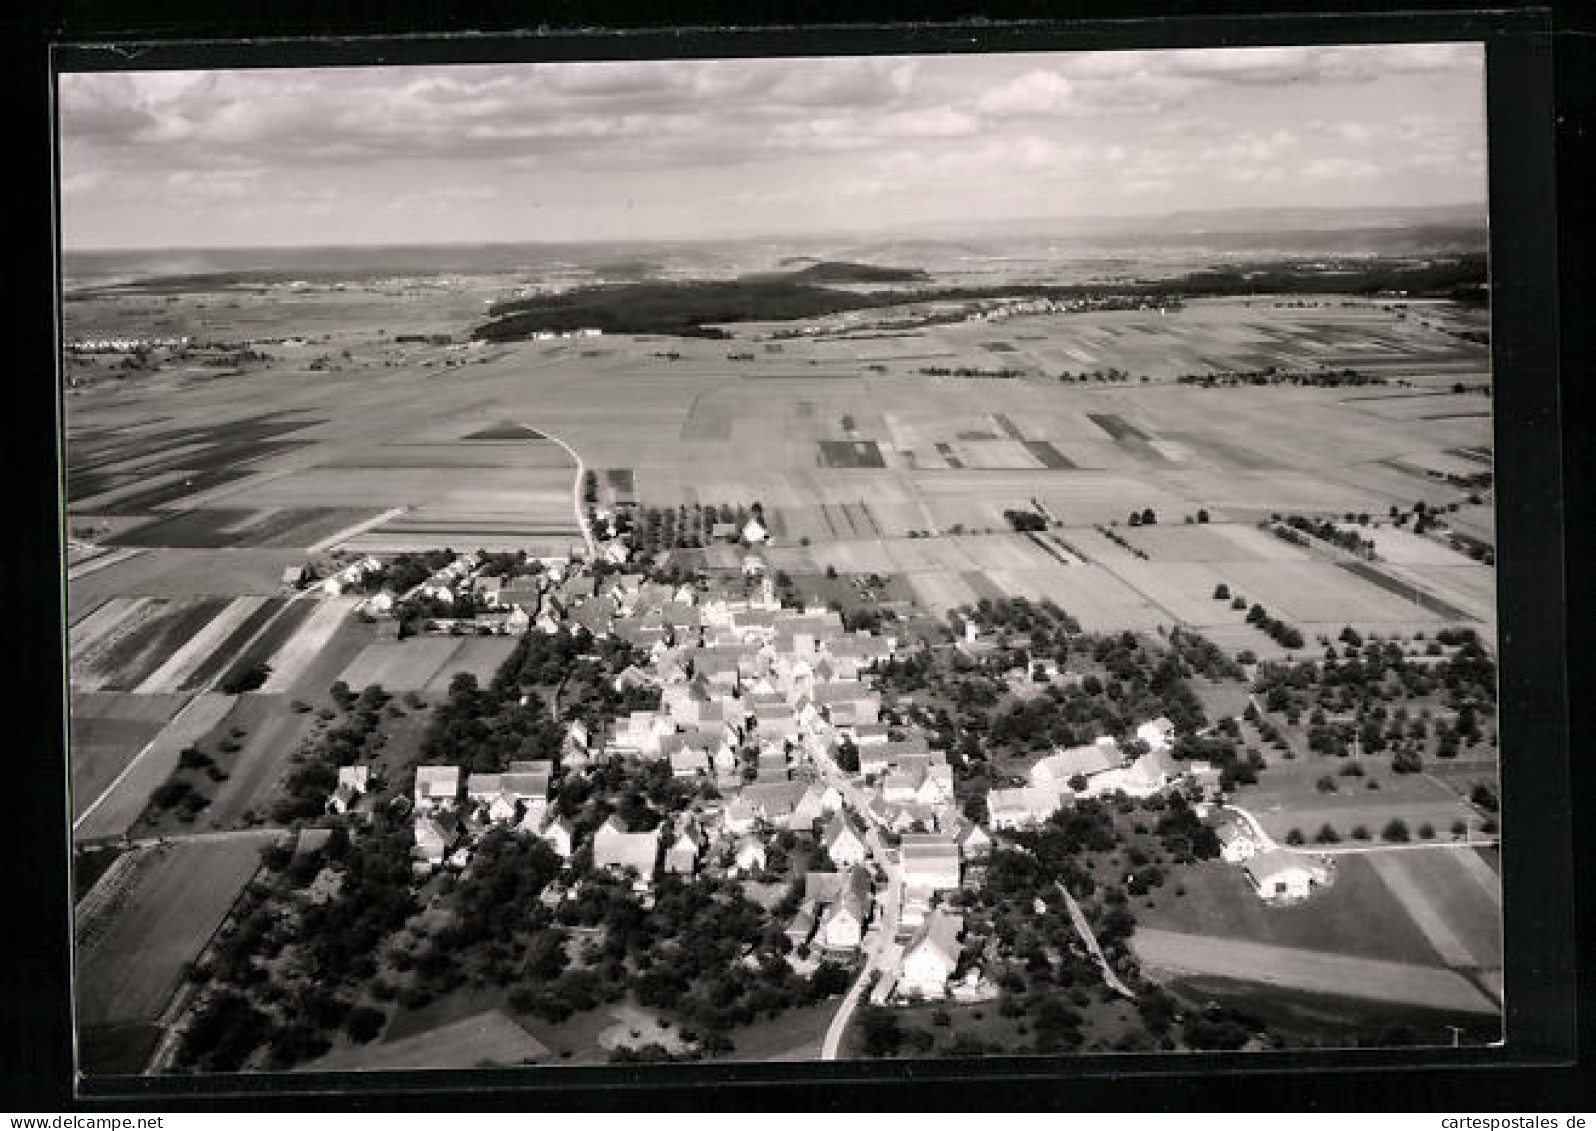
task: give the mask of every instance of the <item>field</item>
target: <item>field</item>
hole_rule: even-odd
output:
[[[549,1050],[501,1011],[491,1010],[409,1036],[373,1044],[336,1049],[305,1068],[312,1071],[358,1071],[388,1069],[431,1069],[505,1067],[534,1063],[546,1058]]]
[[[333,680],[441,699],[456,671],[488,680],[515,643],[510,638],[434,637],[381,642],[345,601],[289,596],[282,571],[342,551],[517,549],[554,557],[581,543],[575,451],[600,480],[601,499],[662,507],[763,503],[773,539],[764,556],[814,594],[856,610],[879,603],[853,588],[854,576],[879,574],[885,600],[912,598],[933,613],[1007,595],[1053,600],[1095,632],[1192,626],[1224,648],[1274,659],[1285,652],[1212,592],[1221,582],[1304,632],[1414,632],[1461,620],[1495,638],[1495,571],[1437,543],[1381,526],[1377,576],[1280,540],[1256,525],[1276,512],[1330,516],[1459,503],[1454,530],[1494,543],[1494,510],[1430,473],[1475,474],[1493,448],[1488,399],[1448,392],[1452,382],[1488,380],[1488,350],[1436,328],[1452,314],[1410,316],[1390,305],[1331,296],[1190,301],[1181,309],[1026,315],[874,333],[828,318],[805,338],[772,339],[791,324],[738,323],[725,340],[607,335],[597,342],[514,342],[474,347],[395,341],[395,333],[463,335],[508,281],[480,278],[410,295],[372,285],[335,293],[94,297],[70,304],[71,333],[189,333],[255,343],[269,358],[229,375],[191,363],[66,391],[68,522],[96,544],[73,549],[68,584],[75,838],[100,841],[125,834],[192,741],[216,752],[227,780],[202,785],[212,804],[184,832],[237,826],[265,803],[316,715],[292,710],[293,698],[321,701]],[[1337,884],[1300,909],[1264,909],[1233,870],[1201,871],[1184,899],[1162,894],[1143,934],[1190,979],[1267,981],[1277,993],[1366,992],[1425,1009],[1484,1012],[1479,991],[1437,961],[1483,976],[1502,964],[1490,888],[1446,850],[1342,858]],[[183,844],[128,872],[137,883],[95,943],[80,950],[84,1045],[105,1063],[136,1064],[174,981],[255,864],[258,838]],[[600,1063],[599,1035],[616,1020],[601,1009],[552,1029],[464,997],[444,1013],[398,1014],[384,1043],[335,1051],[321,1067],[511,1063],[538,1057]],[[1479,820],[1441,780],[1379,772],[1379,791],[1345,778],[1334,795],[1315,790],[1324,765],[1278,760],[1238,798],[1278,837],[1295,828],[1432,822],[1443,839],[1454,819]],[[1413,386],[1194,388],[1181,375],[1272,367],[1293,373],[1352,367]],[[831,1014],[831,1003],[738,1033],[739,1057],[809,1057]],[[235,698],[205,693],[220,680],[261,662],[273,669],[262,690]],[[419,741],[426,716],[407,711],[382,759],[399,758]],[[1013,533],[1005,511],[1039,512],[1048,526],[1033,536]],[[683,552],[734,569],[743,552],[725,544]],[[1062,373],[1124,372],[1125,382],[1060,380]],[[930,376],[961,367],[987,376]]]
[[[258,837],[182,844],[142,850],[130,867],[107,874],[122,885],[93,916],[80,914],[75,923],[78,1023],[84,1030],[154,1022],[181,981],[186,965],[198,955],[246,882],[260,866]]]
[[[1422,965],[1434,965],[1439,961],[1424,932],[1411,920],[1402,903],[1388,891],[1370,855],[1337,857],[1334,882],[1305,902],[1288,906],[1270,906],[1258,897],[1239,866],[1217,861],[1206,861],[1180,873],[1184,897],[1161,892],[1153,911],[1137,907],[1138,928],[1329,952],[1351,956]],[[1418,853],[1391,853],[1384,858]],[[1443,855],[1440,850],[1422,855]]]
[[[70,788],[74,819],[102,793],[138,752],[158,734],[187,699],[180,695],[135,695],[103,692],[73,695],[70,722]]]
[[[189,701],[119,773],[125,773],[100,793],[74,799],[74,841],[85,841],[120,837],[129,830],[144,810],[152,792],[164,782],[177,764],[180,750],[208,734],[227,714],[232,706],[232,698],[218,694],[201,694]]]
[[[1323,951],[1283,947],[1150,929],[1136,932],[1131,945],[1145,967],[1167,974],[1207,975],[1334,996],[1356,997],[1392,1006],[1411,1006],[1440,1011],[1496,1015],[1500,1006],[1460,974],[1440,968],[1341,955]]]

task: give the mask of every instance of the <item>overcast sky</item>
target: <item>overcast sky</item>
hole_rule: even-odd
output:
[[[517,240],[684,238],[879,231],[941,221],[1155,214],[1184,209],[1479,203],[1485,197],[1484,53],[1476,44],[1355,47],[250,71],[71,74],[60,76],[62,239],[67,248],[199,247]]]

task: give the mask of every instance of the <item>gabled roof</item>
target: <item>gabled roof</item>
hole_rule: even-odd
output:
[[[918,953],[928,953],[934,955],[946,965],[950,972],[957,967],[961,951],[958,938],[963,928],[962,918],[944,911],[941,907],[932,910],[905,949],[903,957],[905,962]]]
[[[850,835],[862,845],[864,836],[843,811],[839,809],[827,824],[821,838],[821,844],[829,850],[844,834]]]
[[[1070,748],[1045,757],[1032,767],[1031,774],[1033,780],[1044,777],[1059,783],[1066,783],[1075,776],[1089,776],[1119,767],[1123,762],[1123,755],[1116,743],[1099,742]]]
[[[458,766],[427,766],[417,766],[415,779],[416,793],[423,797],[455,797],[459,792],[460,770]]]
[[[613,817],[595,833],[593,845],[595,867],[631,867],[644,877],[652,876],[659,850],[659,829],[638,833],[619,831],[617,820]]]

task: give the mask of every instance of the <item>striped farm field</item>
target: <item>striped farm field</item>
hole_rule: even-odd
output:
[[[141,682],[134,690],[141,694],[172,692],[181,689],[201,665],[242,625],[266,604],[266,598],[258,596],[239,597],[230,602],[207,624],[172,654],[164,663]]]
[[[908,576],[918,602],[939,615],[958,607],[972,605],[978,601],[982,595],[960,573],[946,573],[926,572]]]
[[[229,602],[224,598],[207,597],[176,601],[151,601],[140,606],[133,615],[120,619],[111,630],[72,658],[74,688],[85,691],[108,690],[114,691],[131,690],[138,686],[179,648],[226,608]]]
[[[281,648],[298,632],[300,628],[321,606],[309,600],[301,599],[287,602],[276,617],[269,621],[229,666],[222,678],[222,684],[261,664],[270,664]]]
[[[1172,617],[1098,564],[1064,566],[1055,564],[1051,567],[1019,570],[987,570],[988,576],[1011,596],[1034,600],[1051,600],[1077,619],[1086,631],[1111,632],[1124,630],[1143,631],[1172,623]]]
[[[246,646],[288,603],[285,598],[275,597],[264,599],[247,613],[180,681],[180,689],[186,691],[208,687],[241,653]]]
[[[299,689],[295,686],[307,667],[321,651],[346,617],[350,615],[361,599],[352,597],[327,598],[311,612],[268,660],[272,670],[260,691],[267,693],[287,692]]]

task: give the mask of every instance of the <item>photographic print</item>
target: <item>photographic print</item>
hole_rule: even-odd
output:
[[[67,671],[77,1052],[83,1077],[1085,1055],[1494,1045],[1504,1034],[1496,562],[1483,46],[1465,43],[64,73],[57,75]]]

